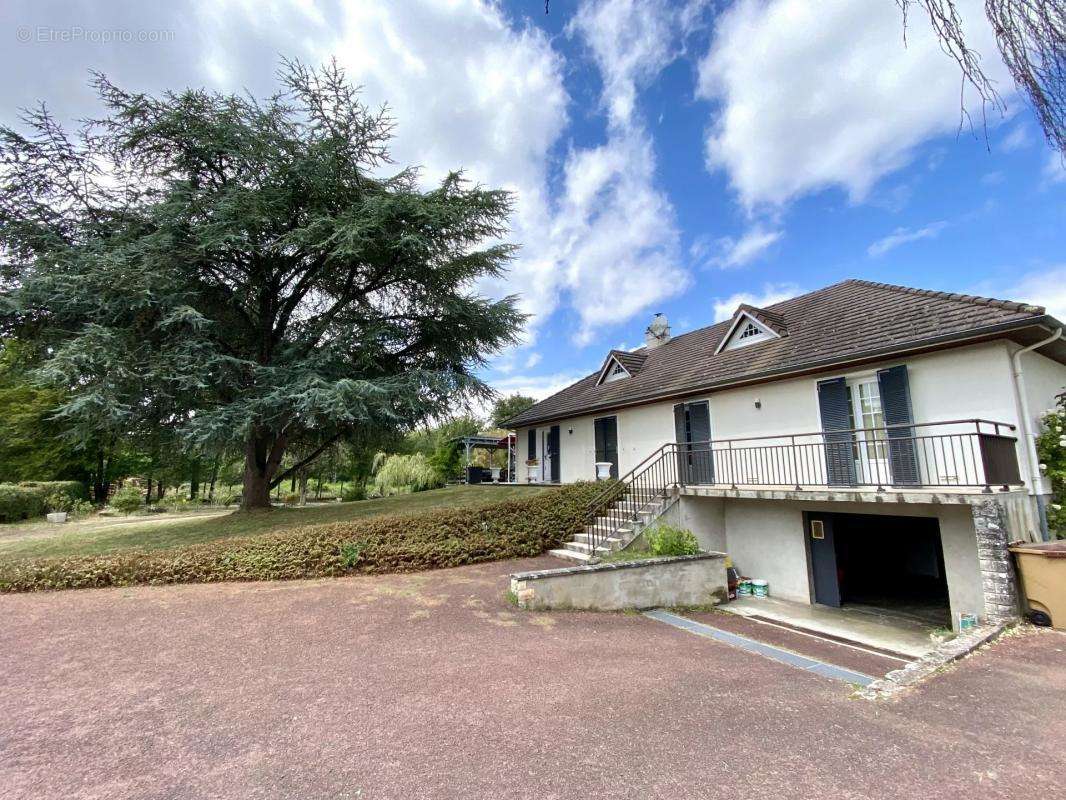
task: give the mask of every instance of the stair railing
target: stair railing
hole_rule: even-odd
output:
[[[612,482],[590,502],[586,514],[587,523],[586,530],[590,556],[595,556],[597,549],[629,523],[637,521],[641,513],[655,502],[666,497],[670,489],[679,483],[679,451],[676,443],[667,443],[656,450],[618,480]],[[625,508],[618,507],[624,500]]]

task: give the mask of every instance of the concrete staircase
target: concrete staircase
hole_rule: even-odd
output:
[[[597,546],[595,555],[591,552],[590,533],[594,528],[593,524],[585,527],[585,532],[576,534],[573,540],[565,544],[563,548],[552,550],[548,553],[573,564],[587,564],[594,563],[605,554],[625,548],[646,528],[656,520],[670,507],[676,502],[676,496],[661,496],[655,500],[640,507],[634,500],[626,498],[619,500],[607,509],[601,517],[596,520],[601,531],[606,524],[614,532]]]

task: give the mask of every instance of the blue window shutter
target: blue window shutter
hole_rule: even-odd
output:
[[[556,425],[549,429],[548,445],[550,460],[550,480],[554,483],[559,483],[561,474],[560,455],[560,426]]]
[[[878,371],[877,375],[882,406],[886,426],[898,425],[907,426],[914,421],[912,415],[908,374],[906,365],[900,365]],[[893,485],[916,485],[920,483],[920,472],[918,466],[914,436],[914,429],[910,427],[889,427],[887,431],[889,463]]]
[[[824,442],[828,484],[849,486],[857,483],[855,462],[853,452],[853,435],[850,430],[852,426],[848,406],[848,388],[844,378],[837,378],[818,382],[817,387]]]
[[[675,437],[677,444],[677,469],[679,481],[683,484],[689,483],[688,476],[688,440],[685,406],[682,402],[673,406],[675,430]]]
[[[709,412],[709,405],[706,401],[686,404],[691,441],[695,443],[691,448],[690,458],[692,472],[689,477],[693,483],[706,484],[714,484],[714,467],[710,441],[711,435]]]
[[[686,443],[688,439],[686,428],[685,409],[684,404],[676,404],[673,408],[674,413],[675,433],[676,441],[680,444]]]
[[[537,459],[536,450],[536,428],[531,428],[528,432],[527,459]]]

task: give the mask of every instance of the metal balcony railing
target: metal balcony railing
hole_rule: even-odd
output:
[[[674,486],[816,488],[934,488],[979,488],[984,492],[1021,485],[1014,425],[971,418],[933,423],[912,423],[865,428],[665,444],[620,479],[608,485],[588,506],[588,534],[593,550],[634,519],[652,503],[666,496]]]

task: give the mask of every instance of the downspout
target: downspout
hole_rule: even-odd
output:
[[[1063,336],[1063,330],[1060,326],[1047,338],[1018,350],[1011,355],[1015,390],[1019,406],[1019,419],[1020,433],[1025,442],[1025,449],[1030,465],[1029,471],[1032,481],[1034,490],[1042,489],[1044,477],[1040,468],[1039,456],[1036,449],[1035,438],[1031,431],[1027,396],[1020,357],[1026,354],[1056,341]],[[1044,497],[1039,491],[1035,491],[1036,502],[1038,511],[1041,537],[1045,541],[1050,540]]]

